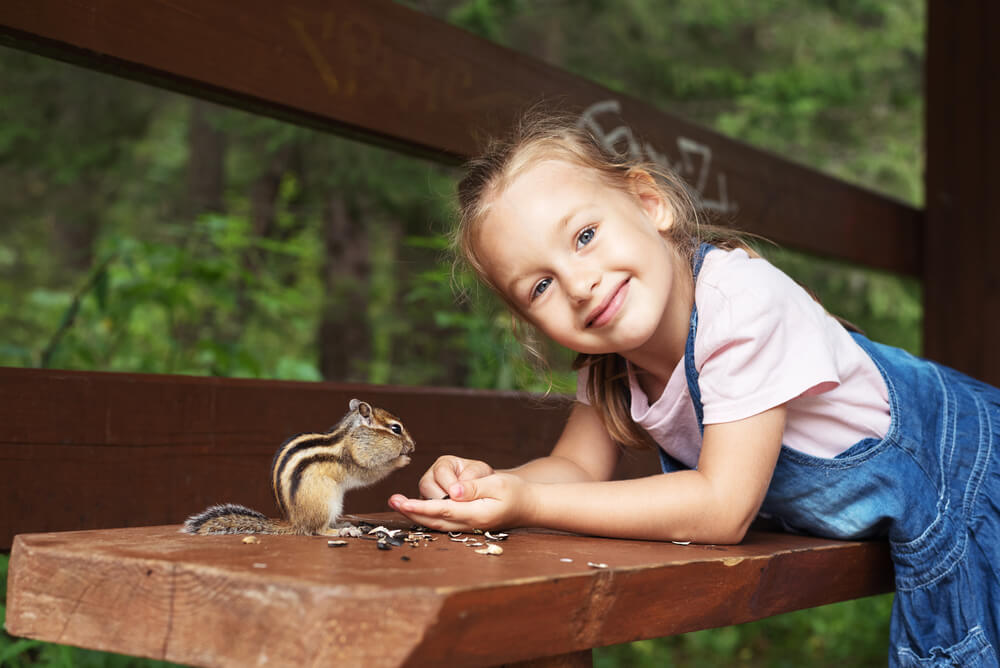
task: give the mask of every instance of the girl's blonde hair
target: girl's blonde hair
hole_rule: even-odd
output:
[[[628,192],[635,174],[644,172],[653,177],[654,184],[672,210],[673,222],[664,235],[689,263],[700,244],[707,241],[723,248],[746,247],[744,236],[731,229],[708,224],[704,221],[685,182],[670,169],[652,162],[615,154],[604,147],[573,115],[532,110],[521,118],[506,137],[491,139],[481,154],[466,164],[466,174],[458,186],[459,219],[451,240],[457,256],[492,290],[504,301],[514,314],[524,318],[524,314],[490,278],[476,243],[480,226],[499,196],[519,174],[541,161],[560,160],[591,170],[607,185]],[[624,447],[643,448],[653,446],[651,437],[631,419],[628,380],[624,358],[615,353],[581,354],[574,361],[573,369],[588,368],[586,395],[612,438]]]

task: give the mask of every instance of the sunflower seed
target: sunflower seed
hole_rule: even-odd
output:
[[[498,545],[494,544],[490,544],[483,548],[474,551],[479,554],[492,555],[501,555],[503,552],[503,548]]]

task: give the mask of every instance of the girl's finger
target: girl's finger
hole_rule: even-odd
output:
[[[432,468],[436,482],[444,489],[446,489],[457,480],[459,475],[463,468],[463,463],[461,459],[453,456],[446,456],[438,459],[435,463]]]
[[[432,472],[427,472],[421,479],[418,484],[418,489],[421,496],[426,499],[442,498],[447,495],[446,487],[439,484],[435,479]]]
[[[452,456],[444,456],[438,458],[428,471],[423,475],[418,485],[421,496],[428,499],[439,498],[446,496],[449,487],[458,480],[458,475],[461,470],[462,463],[459,458]]]
[[[482,499],[493,499],[498,498],[500,490],[498,488],[500,481],[498,477],[492,474],[487,476],[454,483],[446,489],[451,498],[465,502]]]
[[[477,460],[466,461],[466,464],[458,475],[457,480],[468,480],[485,477],[494,473],[493,468],[485,462]],[[450,485],[445,486],[446,490]]]
[[[431,528],[444,531],[467,530],[474,528],[467,515],[469,510],[466,505],[451,501],[435,499],[428,500],[410,499],[398,494],[391,497],[389,503],[391,507],[421,525]]]

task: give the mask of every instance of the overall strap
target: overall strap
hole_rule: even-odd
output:
[[[694,344],[698,318],[696,304],[692,303],[692,308],[688,338],[686,343],[684,359],[687,383],[696,414],[699,430],[703,434],[703,411],[698,384],[698,374],[694,364]],[[660,448],[658,452],[662,471],[666,473],[690,468],[679,461]],[[707,243],[702,243],[696,251],[692,259],[693,276],[695,285],[706,254],[715,247]]]
[[[686,378],[690,395],[693,403],[699,427],[699,431],[703,433],[703,409],[698,382],[698,374],[695,364],[694,348],[698,322],[697,306],[695,301],[692,305],[688,338],[686,344],[684,357]],[[692,260],[694,281],[696,283],[706,254],[716,247],[708,243],[701,243]]]

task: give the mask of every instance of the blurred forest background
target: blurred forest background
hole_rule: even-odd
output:
[[[488,295],[456,303],[445,247],[457,170],[0,47],[0,331],[0,365],[163,373],[545,390],[551,383],[521,355],[508,318]],[[404,4],[748,143],[914,205],[922,206],[924,0],[411,0]],[[598,650],[597,665],[718,666],[885,665],[890,596],[796,613],[748,625]],[[920,353],[919,283],[765,245],[762,252],[819,295],[828,309],[862,326],[872,337]],[[122,658],[2,637],[0,665],[132,665]],[[551,380],[558,391],[573,391],[566,355],[555,355]]]

